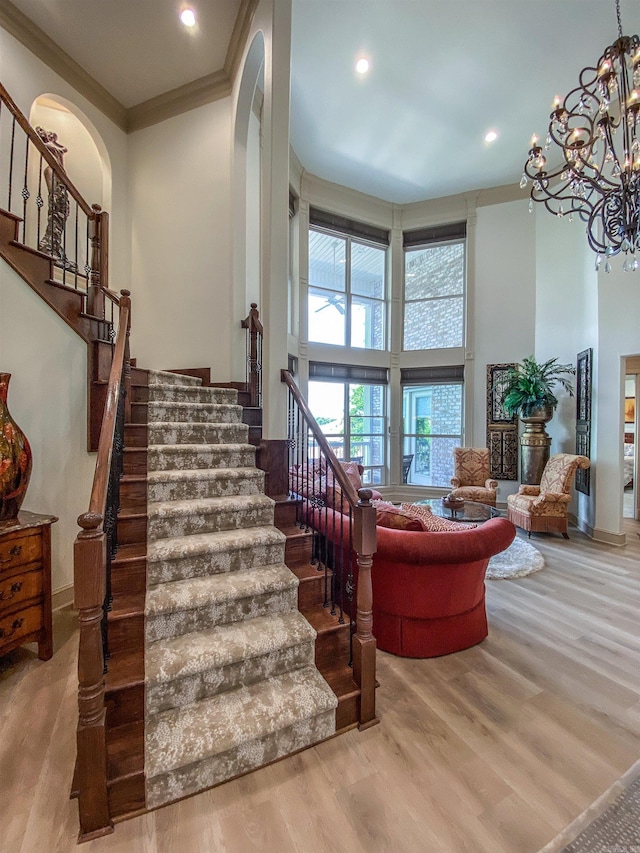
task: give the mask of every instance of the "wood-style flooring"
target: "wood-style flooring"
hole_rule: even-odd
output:
[[[536,853],[640,758],[640,542],[637,523],[628,521],[629,543],[622,549],[592,542],[574,529],[569,542],[553,535],[533,535],[530,541],[546,556],[545,570],[520,580],[487,581],[490,636],[476,648],[435,660],[410,660],[379,653],[377,700],[381,724],[362,733],[356,730],[247,776],[164,809],[117,825],[112,835],[83,845],[82,850],[157,853],[245,853],[249,851],[321,853]],[[68,798],[75,752],[77,635],[74,613],[60,610],[55,619],[56,653],[48,663],[40,662],[31,646],[16,650],[0,660],[0,852],[5,853],[66,853],[76,849],[77,805]]]

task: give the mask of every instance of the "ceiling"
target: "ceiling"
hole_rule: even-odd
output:
[[[423,0],[292,0],[291,142],[307,172],[398,204],[519,182],[531,134],[545,135],[552,99],[576,86],[581,68],[596,64],[605,47],[617,38],[614,0]],[[180,0],[11,0],[126,108],[222,68],[240,0],[192,0],[199,22],[195,32],[185,30],[177,20]],[[640,0],[620,0],[625,34],[640,32]],[[362,78],[354,72],[355,61],[364,54],[371,60],[370,72]],[[499,134],[490,146],[483,139],[490,128]]]

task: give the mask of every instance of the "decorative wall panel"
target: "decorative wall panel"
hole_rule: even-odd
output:
[[[576,453],[590,458],[591,411],[592,407],[592,356],[593,350],[590,348],[579,353],[577,357],[576,388]],[[575,481],[576,490],[588,495],[590,494],[590,469],[578,469]]]
[[[504,363],[500,364],[487,365],[487,386],[486,393],[487,415],[487,445],[490,451],[490,477],[500,480],[518,480],[518,420],[516,415],[508,416],[504,409],[503,402],[505,381],[509,369],[515,367],[516,363]]]

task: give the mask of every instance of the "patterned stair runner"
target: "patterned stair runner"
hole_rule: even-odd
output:
[[[148,528],[147,587],[145,616],[145,762],[147,807],[153,808],[197,792],[327,738],[335,732],[336,697],[314,665],[315,631],[297,610],[297,579],[284,563],[285,536],[273,526],[274,502],[262,493],[264,476],[255,466],[255,447],[249,445],[236,390],[202,387],[199,379],[149,370]]]

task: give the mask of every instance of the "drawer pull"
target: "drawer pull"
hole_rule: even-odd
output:
[[[7,601],[14,597],[22,588],[22,582],[20,581],[12,584],[9,590],[10,594],[5,596],[4,591],[0,592],[0,601]]]
[[[19,556],[22,550],[22,546],[13,546],[9,551],[9,559],[0,560],[0,564],[5,564],[11,562],[13,558]]]
[[[24,621],[24,618],[18,618],[13,621],[12,625],[11,630],[7,632],[4,628],[0,628],[0,638],[10,637],[17,630],[21,627]]]

